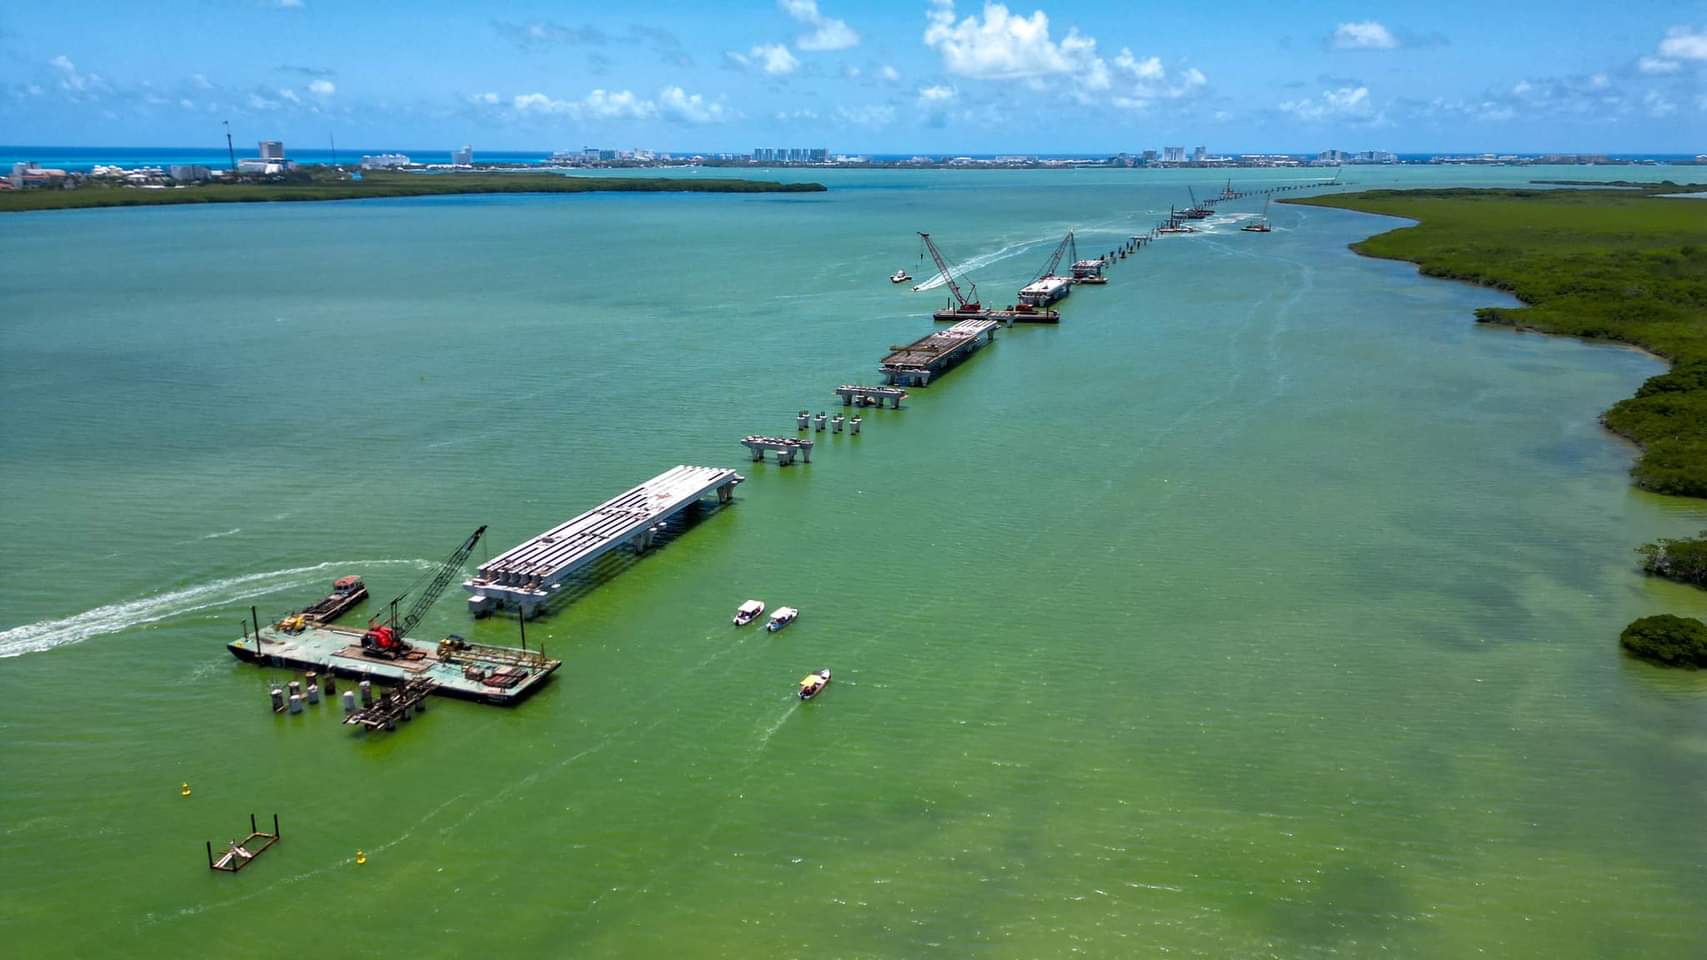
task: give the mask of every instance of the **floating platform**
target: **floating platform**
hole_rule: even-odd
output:
[[[1007,309],[995,309],[982,311],[976,318],[990,320],[1009,326],[1015,323],[1029,323],[1056,324],[1060,322],[1061,316],[1058,311],[1040,308],[1020,307],[1011,307]],[[933,319],[938,322],[954,321],[958,322],[967,318],[965,314],[951,311],[939,311],[933,315]]]
[[[1089,282],[1106,282],[1103,278],[1103,272],[1106,266],[1105,257],[1075,261],[1071,266],[1071,277],[1073,281],[1078,283]]]
[[[902,400],[909,399],[906,391],[897,387],[885,386],[850,385],[845,384],[835,388],[834,393],[842,399],[844,406],[868,407],[873,406],[882,408],[887,400],[894,409],[900,409]]]
[[[255,636],[230,643],[227,648],[240,660],[302,672],[313,671],[399,687],[415,680],[431,681],[433,693],[472,701],[507,705],[521,701],[545,683],[561,662],[547,657],[541,652],[516,648],[446,642],[435,646],[410,641],[411,654],[395,660],[366,656],[361,645],[362,630],[329,626],[311,626],[299,633],[287,634],[265,626]]]
[[[880,363],[879,368],[890,386],[925,386],[933,379],[955,366],[983,346],[993,341],[999,322],[989,319],[963,320],[944,330],[931,333],[906,346],[891,347],[891,352]]]
[[[659,527],[715,490],[719,503],[732,501],[733,488],[745,479],[732,469],[679,465],[598,506],[507,551],[479,567],[476,576],[464,582],[470,611],[478,617],[502,610],[514,610],[526,618],[548,603],[565,579],[617,547],[628,545],[637,553],[648,550]]]

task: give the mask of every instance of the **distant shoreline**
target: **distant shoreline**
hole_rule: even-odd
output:
[[[827,186],[816,182],[796,183],[728,178],[713,179],[661,177],[585,177],[553,174],[487,173],[403,174],[376,171],[365,173],[360,180],[328,180],[317,177],[284,179],[273,182],[203,183],[179,187],[146,187],[89,184],[73,189],[44,188],[0,192],[0,213],[77,209],[215,203],[306,202],[411,197],[490,194],[624,192],[730,193],[734,194],[826,192]]]

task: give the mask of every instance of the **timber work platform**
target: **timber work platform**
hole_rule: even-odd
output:
[[[811,452],[814,444],[814,440],[750,435],[739,441],[748,448],[754,462],[763,461],[766,451],[775,451],[777,463],[782,466],[792,465],[798,455],[806,463],[811,463]]]
[[[407,681],[399,688],[383,693],[372,705],[346,716],[342,722],[346,725],[355,725],[364,727],[369,730],[395,730],[398,721],[408,721],[413,713],[424,712],[426,698],[435,691],[436,685],[431,679],[416,677]]]
[[[361,645],[362,630],[329,626],[310,627],[290,635],[266,626],[252,637],[230,643],[227,648],[240,660],[302,672],[315,671],[392,686],[404,686],[415,680],[431,681],[433,693],[467,700],[504,705],[517,703],[535,691],[561,663],[539,651],[445,641],[435,646],[409,642],[410,652],[394,660],[365,654]]]
[[[281,838],[277,813],[273,817],[273,832],[259,831],[254,813],[250,818],[251,830],[243,840],[230,840],[224,853],[216,859],[211,841],[206,843],[209,868],[216,871],[236,873],[251,863],[260,855],[279,842]]]
[[[906,346],[891,347],[891,352],[880,363],[879,368],[889,386],[924,386],[993,340],[999,322],[989,319],[977,320],[964,320],[946,329],[928,334]]]
[[[477,616],[510,609],[527,618],[547,603],[570,575],[587,566],[617,547],[628,545],[638,554],[650,548],[656,532],[667,522],[715,490],[719,503],[731,502],[734,487],[745,479],[731,469],[681,465],[661,474],[600,505],[509,550],[479,567],[476,576],[464,582],[470,611]]]
[[[835,388],[834,393],[841,397],[844,406],[855,406],[862,407],[873,406],[882,408],[887,400],[894,409],[900,409],[902,401],[908,398],[906,391],[897,387],[883,386],[845,385]]]

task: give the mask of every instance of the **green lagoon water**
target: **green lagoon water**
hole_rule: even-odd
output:
[[[6,533],[0,615],[0,940],[15,957],[273,957],[292,952],[440,957],[1699,956],[1707,949],[1707,678],[1628,661],[1614,638],[1632,617],[1661,610],[1707,616],[1707,594],[1641,578],[1631,548],[1707,525],[1702,503],[1646,496],[1627,485],[1630,451],[1594,418],[1661,366],[1638,352],[1476,327],[1471,310],[1506,298],[1351,255],[1345,245],[1394,222],[1277,204],[1269,236],[1236,231],[1261,201],[1230,203],[1207,235],[1160,240],[1066,302],[1060,327],[1015,328],[898,411],[868,412],[863,436],[823,437],[810,467],[745,464],[740,435],[792,431],[796,409],[830,409],[835,384],[872,380],[886,346],[919,337],[941,295],[886,283],[898,265],[926,277],[913,230],[930,229],[991,302],[1007,303],[1070,226],[1093,252],[1149,225],[1203,175],[1104,170],[1073,172],[828,172],[820,195],[495,197],[54,213],[0,217],[0,505]],[[679,462],[740,467],[738,499],[641,560],[619,564],[528,633],[565,662],[544,692],[514,711],[447,701],[394,736],[353,737],[326,704],[295,718],[270,714],[265,691],[286,674],[238,665],[224,650],[251,602],[273,615],[321,596],[333,576],[360,572],[380,598],[402,590],[481,522],[495,552]],[[202,843],[238,834],[250,812],[281,815],[285,841],[238,877],[206,870]],[[1360,185],[1510,182],[1582,170],[1348,170]],[[471,622],[451,593],[421,633],[513,642],[514,621]],[[727,617],[749,596],[805,611],[783,634],[733,630]],[[824,665],[837,673],[827,694],[802,706],[793,681]],[[1239,171],[1237,184],[1258,189],[1308,172]]]

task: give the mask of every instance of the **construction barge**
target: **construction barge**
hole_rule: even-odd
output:
[[[562,662],[548,657],[541,651],[469,643],[453,636],[434,646],[405,644],[406,650],[395,657],[379,656],[364,645],[364,630],[331,626],[309,626],[297,633],[286,633],[274,627],[260,627],[253,635],[227,644],[231,653],[241,661],[300,672],[312,672],[401,687],[416,681],[430,681],[432,693],[483,703],[509,705],[519,702],[542,686]]]
[[[1003,309],[982,309],[971,312],[946,307],[933,313],[933,320],[937,322],[958,322],[969,319],[980,320],[992,320],[1008,326],[1019,323],[1059,324],[1061,316],[1057,310],[1034,307],[1022,304]]]
[[[989,319],[963,320],[944,330],[933,332],[905,346],[893,346],[890,353],[879,363],[887,385],[904,387],[913,386],[923,387],[993,340],[999,322]]]
[[[720,504],[732,501],[734,487],[745,479],[733,469],[679,465],[594,508],[528,540],[481,565],[474,577],[464,581],[470,611],[478,617],[501,611],[514,611],[526,619],[548,604],[570,575],[588,566],[611,551],[626,544],[639,554],[650,548],[655,536],[669,521],[714,491]]]

